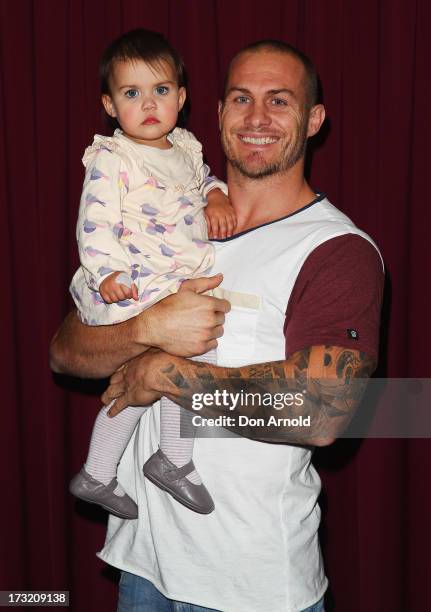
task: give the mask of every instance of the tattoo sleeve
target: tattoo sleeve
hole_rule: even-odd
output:
[[[314,346],[295,353],[287,360],[257,364],[235,368],[226,368],[180,359],[173,359],[162,369],[160,383],[165,395],[188,410],[193,411],[193,398],[206,396],[209,402],[203,402],[199,410],[200,417],[215,419],[221,416],[229,416],[222,425],[243,436],[256,440],[271,442],[323,446],[332,443],[347,427],[360,401],[367,384],[367,380],[375,367],[374,361],[359,351],[333,346]],[[265,402],[261,398],[273,398]],[[220,400],[211,402],[211,398]]]

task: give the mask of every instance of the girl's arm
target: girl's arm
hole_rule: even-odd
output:
[[[208,230],[208,235],[209,239],[226,238],[234,233],[237,223],[237,219],[235,211],[226,195],[218,188],[213,188],[208,194],[207,199],[208,203],[205,209],[205,214]]]
[[[101,283],[106,277],[114,272],[124,272],[130,276],[130,264],[125,251],[120,245],[119,240],[124,230],[122,222],[121,203],[127,189],[127,173],[122,167],[121,159],[117,154],[106,149],[100,149],[87,164],[77,226],[77,236],[80,260],[87,283],[93,290],[98,291]]]
[[[227,185],[215,176],[211,174],[209,166],[204,163],[200,144],[190,132],[189,134],[190,140],[194,141],[195,145],[195,149],[194,162],[200,190],[203,197],[207,199],[207,205],[205,209],[205,216],[208,228],[208,238],[225,238],[230,236],[234,233],[237,221],[235,211],[229,200]]]

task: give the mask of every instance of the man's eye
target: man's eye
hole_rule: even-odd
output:
[[[131,98],[136,98],[139,94],[139,93],[137,89],[130,89],[125,92],[126,97]]]
[[[166,86],[159,86],[155,88],[155,90],[156,94],[160,95],[164,95],[168,94],[169,90],[170,89]]]
[[[248,97],[244,96],[237,96],[234,101],[237,103],[241,104],[245,104],[249,101]]]
[[[275,98],[271,100],[271,104],[275,106],[287,106],[288,104],[288,102],[286,100],[278,98]]]

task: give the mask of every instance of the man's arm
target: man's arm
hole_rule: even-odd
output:
[[[139,335],[139,324],[137,317],[116,325],[102,326],[89,326],[81,323],[75,310],[68,314],[61,326],[52,339],[50,349],[50,368],[57,373],[66,374],[84,378],[102,378],[110,376],[112,372],[128,360],[146,351],[148,346],[137,339]]]
[[[54,372],[89,378],[102,378],[110,375],[128,360],[147,351],[150,346],[159,348],[174,355],[191,356],[202,354],[217,346],[217,338],[223,334],[224,315],[231,309],[228,301],[200,294],[219,285],[222,280],[221,274],[208,278],[203,278],[187,281],[182,285],[178,293],[162,300],[136,317],[115,325],[103,326],[88,326],[81,323],[75,311],[69,314],[52,340],[50,350],[50,364]]]
[[[114,398],[118,398],[110,412],[113,416],[128,405],[145,405],[165,395],[189,411],[193,411],[193,398],[225,391],[228,398],[239,397],[246,400],[246,394],[284,394],[301,395],[303,403],[285,402],[281,409],[275,410],[273,405],[257,404],[256,399],[243,401],[232,410],[233,401],[203,405],[198,415],[207,418],[222,416],[232,416],[236,422],[226,423],[227,428],[251,439],[272,442],[322,446],[330,444],[345,430],[358,406],[369,377],[375,367],[374,361],[359,351],[332,346],[314,346],[295,353],[286,360],[233,368],[220,367],[173,357],[162,352],[148,354],[129,363],[111,378],[111,384],[102,399],[106,405]],[[281,421],[261,427],[260,418],[267,424],[271,415],[277,419],[289,419],[310,416],[310,426],[300,428]],[[255,419],[244,426],[239,425],[239,415]]]

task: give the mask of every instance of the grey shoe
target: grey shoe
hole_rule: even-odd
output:
[[[214,509],[214,503],[204,484],[197,485],[189,481],[186,476],[193,471],[195,467],[192,460],[181,468],[176,467],[159,448],[158,451],[151,456],[144,465],[143,470],[145,476],[158,487],[167,492],[179,502],[188,508],[198,513],[205,514],[211,513]]]
[[[136,519],[138,516],[138,505],[126,494],[119,496],[113,493],[117,486],[117,479],[113,478],[109,484],[105,485],[95,479],[82,468],[80,472],[72,479],[69,486],[69,490],[74,496],[91,503],[99,505],[112,514],[121,518],[130,519]]]

